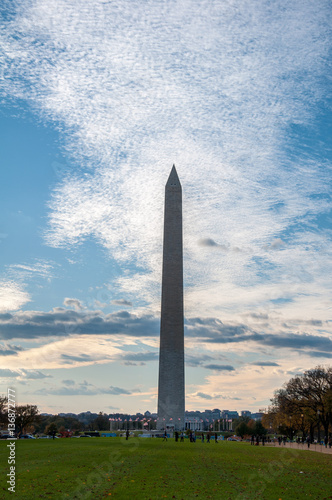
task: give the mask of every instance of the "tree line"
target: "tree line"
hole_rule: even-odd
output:
[[[98,416],[88,424],[83,423],[75,417],[58,415],[40,415],[37,405],[20,405],[15,407],[15,434],[20,435],[25,433],[40,434],[46,434],[51,435],[55,432],[65,435],[69,430],[74,433],[93,429],[104,430],[109,428],[109,423],[108,416],[100,412]],[[6,396],[0,396],[0,429],[7,430],[8,420],[8,401]]]
[[[241,416],[233,422],[233,427],[236,435],[242,438],[250,436],[262,436],[266,435],[268,431],[262,424],[261,420],[256,421],[247,416]]]
[[[319,441],[322,436],[329,437],[332,433],[332,367],[325,368],[321,366],[317,366],[316,368],[305,371],[302,375],[298,375],[289,380],[283,387],[275,392],[274,396],[271,400],[271,405],[262,419],[263,424],[266,428],[282,434],[286,435],[291,439],[300,432],[303,437],[309,436],[312,441],[316,435]]]

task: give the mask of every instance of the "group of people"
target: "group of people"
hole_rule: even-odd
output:
[[[202,443],[204,443],[205,439],[204,433],[201,434],[201,436],[197,437],[194,431],[190,431],[189,438],[191,443],[192,442],[196,442],[196,438],[200,438]],[[178,442],[180,437],[180,442],[184,442],[184,433],[182,432],[179,434],[178,430],[174,432],[175,441]],[[211,438],[211,434],[207,432],[206,439],[206,443],[210,443]],[[167,441],[168,437],[166,429],[163,436],[163,441]],[[214,437],[215,443],[218,443],[218,436],[215,432]]]
[[[184,440],[184,434],[182,431],[180,435],[178,431],[175,431],[174,436],[175,434],[175,441],[178,442],[180,436],[180,441],[183,442]]]
[[[283,436],[279,436],[278,439],[279,446],[283,443],[285,446],[287,439],[287,437],[285,436],[281,437]]]
[[[332,447],[332,436],[328,437],[329,436],[325,436],[323,441],[324,443],[325,448],[327,448],[329,445],[330,450]],[[310,448],[310,445],[312,441],[309,435],[308,435],[305,441],[306,441],[308,448]],[[302,438],[302,443],[304,442],[304,438]],[[322,444],[321,442],[317,444]],[[298,441],[299,443],[299,439],[298,437]]]
[[[303,438],[298,437],[296,441],[298,445],[299,444],[307,444],[307,447],[310,448],[310,445],[313,441],[309,434],[307,437],[301,437]],[[325,436],[323,442],[326,449],[329,445],[329,448],[332,448],[332,436],[329,437]],[[285,446],[287,441],[287,436],[282,436],[284,437],[279,436],[278,439],[279,446],[283,443]],[[318,443],[321,444],[323,443]]]
[[[195,431],[190,431],[189,437],[190,441],[191,442],[196,442],[196,440],[196,436]],[[197,437],[197,438],[202,440],[201,441],[203,444],[205,440],[205,436],[203,432],[201,435]],[[210,443],[211,438],[211,434],[207,432],[206,437],[206,442],[209,443]],[[218,437],[217,433],[214,434],[215,442],[216,443],[218,443]]]
[[[190,443],[191,442],[196,442],[196,439],[200,439],[202,443],[203,442],[205,441],[205,437],[203,433],[199,436],[196,436],[196,435],[195,431],[190,431],[189,436]],[[210,442],[210,434],[207,434],[206,437],[206,441],[209,442]]]
[[[255,445],[258,446],[261,442],[264,447],[266,440],[266,436],[252,435],[251,438],[251,445]],[[302,444],[306,443],[309,449],[312,442],[311,437],[308,435],[307,437],[297,438],[297,444],[303,443]],[[326,449],[329,445],[330,450],[332,447],[332,436],[329,437],[325,436],[323,441]],[[184,442],[184,432],[179,433],[177,430],[174,434],[176,443],[180,438],[180,442]],[[287,440],[287,436],[279,436],[277,439],[280,447],[283,442],[283,445],[286,445]],[[196,442],[196,436],[195,431],[190,431],[189,438],[191,442]],[[203,444],[205,441],[205,436],[203,432],[198,438]],[[211,434],[209,431],[206,435],[206,442],[210,443],[211,438]],[[163,441],[167,441],[168,437],[166,429],[163,436]],[[218,443],[218,436],[215,432],[214,437],[215,443]],[[130,434],[127,428],[126,435],[126,440],[128,440]],[[55,439],[55,431],[53,434],[53,439]],[[270,439],[267,440],[270,442]]]
[[[328,445],[331,450],[332,446],[332,436],[329,437],[329,439],[326,435],[324,438],[324,445],[326,449]]]
[[[262,445],[265,446],[266,438],[264,435],[260,437],[259,435],[255,436],[256,435],[252,435],[251,438],[251,445],[254,445],[259,446],[260,442],[262,442]]]

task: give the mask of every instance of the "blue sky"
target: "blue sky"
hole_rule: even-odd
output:
[[[1,175],[0,220],[1,273],[0,278],[0,393],[15,386],[19,401],[37,404],[42,411],[155,411],[157,399],[158,357],[164,185],[174,162],[183,186],[186,343],[186,409],[222,408],[256,410],[267,407],[274,391],[295,374],[320,364],[331,364],[331,69],[331,6],[326,0],[265,1],[136,1],[19,0],[1,5],[0,110]]]

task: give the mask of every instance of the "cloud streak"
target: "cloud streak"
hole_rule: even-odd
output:
[[[0,356],[6,356],[17,355],[18,353],[19,352],[23,350],[24,349],[20,346],[18,346],[7,344],[0,344]],[[2,316],[4,315],[0,315],[0,317]]]
[[[234,371],[235,369],[233,366],[229,365],[228,365],[210,364],[209,365],[205,365],[204,368],[216,371]]]
[[[68,386],[45,388],[39,389],[34,393],[37,395],[46,395],[50,394],[56,396],[93,396],[98,394],[115,395],[120,396],[133,394],[131,393],[136,391],[129,390],[122,388],[112,386],[100,388],[86,382],[73,386]]]
[[[49,337],[68,338],[75,336],[100,336],[117,337],[122,336],[137,339],[157,339],[159,335],[159,318],[152,315],[140,315],[122,311],[106,314],[99,311],[85,311],[72,310],[58,307],[48,312],[27,311],[0,315],[0,336],[3,340],[16,339],[41,339]],[[332,339],[321,328],[324,323],[314,320],[302,322],[305,327],[311,326],[321,331],[318,335],[315,329],[310,334],[303,330],[297,333],[290,332],[288,327],[282,330],[277,323],[274,325],[275,333],[265,333],[262,329],[258,331],[248,324],[243,323],[235,324],[227,324],[222,322],[217,318],[192,318],[186,320],[185,329],[185,336],[188,342],[207,346],[212,344],[234,346],[238,344],[246,345],[251,344],[263,347],[271,347],[275,349],[288,349],[306,352],[311,349],[319,357],[321,353],[332,354]],[[120,360],[133,363],[158,360],[158,351],[144,351],[142,352],[131,352],[121,355]],[[96,360],[96,352],[90,353],[73,354],[61,353],[62,361],[67,364],[84,363],[89,364]],[[194,354],[188,353],[187,360],[188,366],[198,366],[212,359],[206,353],[198,357]],[[234,370],[233,365],[214,363],[209,363],[203,367],[215,370]],[[0,350],[6,355],[16,355],[21,348],[4,347]],[[265,361],[257,361],[256,366],[274,366],[275,362]],[[294,320],[294,324],[302,324],[298,320]],[[104,359],[102,352],[99,359]]]
[[[159,320],[150,315],[146,315],[139,317],[124,311],[104,315],[99,311],[89,311],[85,312],[67,309],[58,307],[48,312],[31,311],[21,312],[14,314],[2,315],[3,319],[0,318],[0,338],[4,339],[17,338],[34,339],[44,337],[68,337],[72,335],[117,335],[122,334],[137,337],[145,337],[158,335]]]
[[[47,375],[37,370],[26,370],[22,369],[18,370],[2,369],[0,369],[0,377],[3,378],[15,378],[19,380],[19,381],[23,381],[28,379],[33,380],[49,378],[52,376],[48,375]]]

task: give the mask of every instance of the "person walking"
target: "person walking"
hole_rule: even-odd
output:
[[[127,428],[126,435],[126,440],[128,440],[129,436],[129,431]]]
[[[310,448],[310,436],[308,435],[306,439],[306,441],[308,449]]]
[[[215,435],[215,443],[218,443],[218,436],[216,432]]]
[[[255,441],[255,435],[252,435],[251,438],[251,445],[254,445]]]
[[[184,442],[184,434],[182,430],[180,438],[180,442]]]
[[[201,442],[204,443],[204,433],[202,433],[201,438]]]
[[[163,440],[164,442],[166,440],[167,442],[167,433],[165,429]]]
[[[210,433],[208,433],[207,436],[207,443],[210,443]]]

